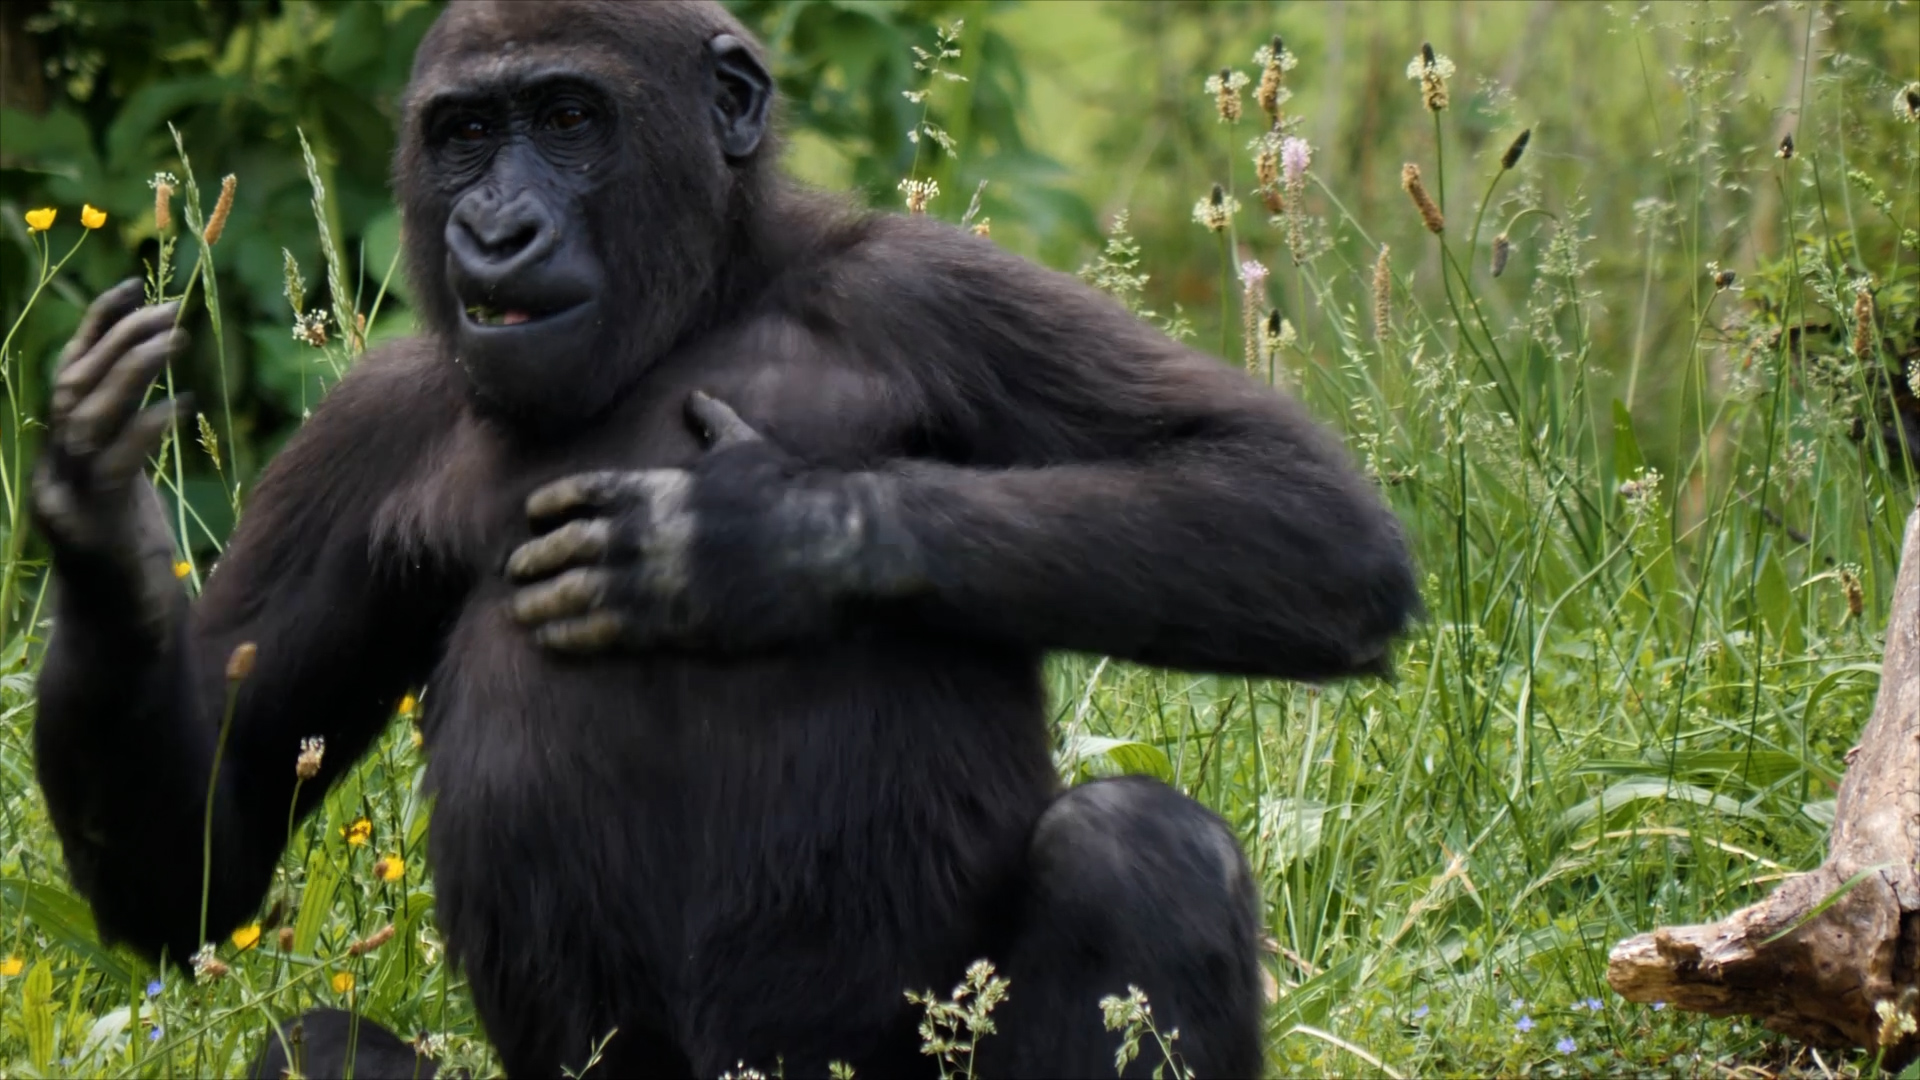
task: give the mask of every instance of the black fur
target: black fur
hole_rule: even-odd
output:
[[[61,585],[35,728],[39,773],[74,876],[108,934],[180,960],[197,946],[201,815],[232,649],[257,642],[219,778],[209,936],[218,937],[258,905],[281,847],[300,739],[327,737],[324,774],[300,790],[303,813],[367,747],[407,688],[424,683],[439,922],[510,1073],[552,1076],[606,1036],[605,1075],[714,1075],[739,1063],[806,1077],[839,1058],[867,1077],[930,1073],[903,990],[948,990],[983,955],[1012,979],[981,1065],[995,1075],[1110,1075],[1117,1037],[1100,1029],[1099,998],[1139,985],[1199,1076],[1259,1071],[1258,896],[1229,829],[1208,811],[1150,780],[1114,781],[1059,794],[1039,667],[1047,650],[1071,649],[1196,670],[1321,679],[1378,670],[1417,602],[1399,528],[1332,439],[1288,400],[1148,328],[1093,290],[934,221],[849,212],[779,182],[764,131],[766,77],[742,28],[712,4],[455,4],[421,47],[396,172],[427,335],[368,354],[268,469],[204,594],[190,606],[172,581],[152,494],[111,447],[150,438],[162,420],[126,419],[155,361],[108,328],[138,321],[124,292],[104,298],[70,350],[34,495]],[[582,301],[590,316],[476,328],[466,309],[551,314]],[[345,1027],[308,1021],[309,1061],[344,1061]]]

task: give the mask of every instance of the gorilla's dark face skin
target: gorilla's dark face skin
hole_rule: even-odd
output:
[[[410,233],[411,273],[423,292],[427,317],[488,407],[534,427],[561,426],[597,414],[657,357],[709,317],[738,282],[715,259],[733,245],[729,234],[751,217],[773,81],[749,44],[719,24],[703,26],[698,9],[667,14],[659,36],[703,39],[666,55],[681,59],[640,72],[603,36],[604,55],[572,34],[564,52],[545,47],[537,30],[545,4],[520,4],[461,10],[437,25],[420,51],[396,173]],[[502,27],[526,45],[499,50]]]

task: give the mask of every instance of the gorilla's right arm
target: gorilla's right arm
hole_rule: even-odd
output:
[[[46,449],[34,475],[34,514],[53,551],[54,625],[39,679],[35,745],[39,777],[76,886],[91,901],[104,935],[183,962],[199,946],[205,821],[210,775],[230,692],[236,692],[215,794],[206,933],[220,936],[258,905],[282,849],[301,739],[325,737],[324,770],[300,789],[300,813],[310,809],[380,730],[403,691],[427,672],[445,604],[425,570],[382,565],[369,544],[372,514],[427,435],[404,387],[372,356],[328,398],[266,472],[202,596],[191,605],[173,572],[172,544],[160,500],[144,476],[145,462],[173,419],[171,403],[139,409],[149,384],[179,344],[171,306],[138,310],[140,285],[130,281],[97,300],[63,357],[54,390]],[[258,647],[252,672],[231,688],[225,670],[235,648],[249,641]]]

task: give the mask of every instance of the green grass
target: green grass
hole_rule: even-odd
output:
[[[1399,71],[1419,44],[1393,37],[1385,64],[1402,118],[1391,143],[1447,201],[1444,238],[1426,234],[1387,169],[1336,151],[1347,132],[1297,113],[1316,150],[1295,227],[1302,262],[1250,193],[1257,106],[1235,127],[1216,123],[1199,80],[1224,57],[1239,66],[1266,37],[1240,9],[1182,26],[1168,50],[1213,49],[1182,81],[1183,154],[1131,190],[1145,255],[1108,262],[1095,276],[1136,303],[1191,316],[1199,344],[1239,362],[1243,293],[1226,267],[1250,256],[1272,268],[1252,314],[1282,310],[1294,336],[1253,365],[1339,427],[1404,518],[1422,567],[1428,616],[1397,655],[1397,680],[1319,688],[1151,671],[1089,657],[1061,657],[1050,667],[1063,773],[1155,772],[1218,810],[1238,829],[1263,886],[1277,999],[1268,1016],[1274,1073],[1725,1074],[1742,1063],[1807,1072],[1872,1070],[1859,1055],[1810,1053],[1747,1023],[1623,1003],[1603,981],[1607,948],[1632,932],[1723,915],[1820,860],[1843,756],[1871,707],[1899,537],[1917,490],[1913,467],[1878,441],[1852,438],[1856,418],[1883,413],[1915,354],[1920,125],[1897,120],[1888,104],[1920,52],[1911,9],[1832,27],[1817,13],[1785,8],[1778,40],[1712,7],[1606,15],[1595,34],[1538,46],[1608,68],[1535,77],[1527,107],[1568,120],[1541,126],[1516,171],[1499,165],[1519,122],[1478,108],[1463,52],[1449,110],[1429,116]],[[250,950],[222,941],[223,979],[164,978],[98,943],[66,879],[32,776],[30,737],[41,569],[21,535],[22,417],[13,413],[5,461],[7,578],[17,582],[0,668],[0,958],[0,1043],[0,1075],[229,1075],[252,1050],[264,1019],[316,1002],[349,1003],[401,1031],[430,1033],[447,1059],[483,1074],[495,1065],[433,929],[417,751],[404,718],[296,833],[273,892],[293,939],[283,952],[270,928]],[[1237,179],[1236,251],[1185,220],[1208,183]],[[1798,77],[1799,113],[1783,120],[1731,86],[1743,65]],[[1114,17],[1073,30],[1109,49],[1096,72],[1047,70],[1048,94],[1128,63]],[[1523,210],[1514,262],[1498,280],[1488,270],[1492,236]],[[1374,332],[1378,240],[1392,242],[1386,333]],[[176,442],[163,455],[163,479],[204,467],[205,449]],[[1062,159],[1091,175],[1096,138],[1060,135]],[[1859,284],[1870,283],[1872,332],[1855,352]],[[1612,135],[1605,158],[1569,165],[1573,144]],[[1305,62],[1288,76],[1305,110],[1320,73]],[[1188,232],[1161,283],[1161,245],[1172,221]],[[316,364],[330,372],[354,358],[337,336]],[[1067,33],[1045,6],[1006,16]],[[348,947],[391,924],[393,939],[357,958]],[[1797,154],[1777,157],[1773,140],[1796,122]],[[1715,286],[1709,258],[1739,271],[1732,289]],[[1037,131],[1060,129],[1065,110],[1041,110]],[[1513,50],[1516,18],[1487,29]],[[373,867],[396,856],[406,869],[390,882]],[[25,367],[7,356],[9,402]],[[369,843],[348,841],[359,817],[371,822]],[[1602,131],[1570,131],[1584,108]]]

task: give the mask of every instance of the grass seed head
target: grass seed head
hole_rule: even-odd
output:
[[[235,192],[237,187],[237,176],[228,173],[222,180],[221,191],[212,214],[207,222],[204,235],[206,244],[210,247],[217,243],[223,233],[233,206]]]
[[[1435,235],[1442,235],[1445,226],[1443,214],[1426,189],[1418,166],[1413,163],[1407,163],[1403,166],[1402,185],[1414,204],[1426,228]]]
[[[1512,249],[1511,241],[1504,232],[1495,237],[1492,244],[1491,275],[1496,278],[1500,277],[1507,265]]]
[[[228,681],[237,683],[246,679],[253,671],[257,655],[257,645],[252,642],[243,642],[232,651],[228,660],[225,673]]]
[[[302,739],[296,763],[296,777],[303,781],[313,779],[319,772],[323,764],[325,749],[325,740],[323,736],[314,736]]]
[[[1373,321],[1376,340],[1384,342],[1390,333],[1390,306],[1392,281],[1390,259],[1390,246],[1382,244],[1375,263],[1372,278]]]
[[[1512,170],[1520,160],[1530,140],[1531,132],[1530,128],[1523,130],[1512,142],[1502,156],[1501,165],[1503,171]]]
[[[1854,322],[1851,344],[1853,354],[1857,359],[1866,360],[1872,356],[1874,348],[1874,303],[1871,291],[1865,284],[1857,286],[1853,310]]]

